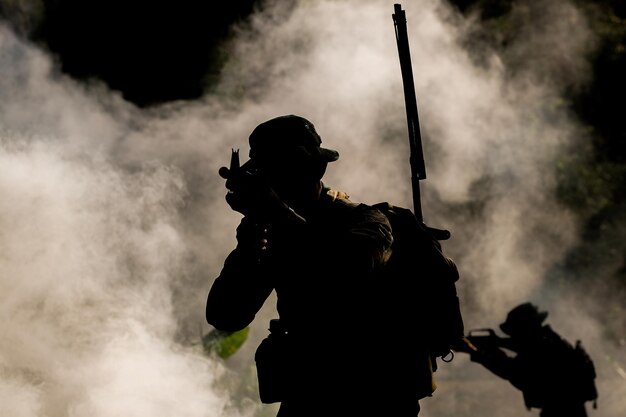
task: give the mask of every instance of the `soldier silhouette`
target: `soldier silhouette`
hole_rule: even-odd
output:
[[[227,257],[208,294],[206,313],[208,323],[221,330],[236,331],[250,324],[272,291],[276,291],[278,318],[270,322],[270,334],[259,346],[255,355],[261,401],[265,403],[281,402],[278,417],[335,415],[340,416],[363,416],[416,417],[420,408],[419,400],[433,393],[431,362],[415,322],[415,300],[411,297],[414,280],[407,276],[390,280],[384,275],[388,263],[394,256],[392,248],[394,237],[390,223],[384,213],[371,205],[351,201],[346,194],[332,189],[321,181],[328,163],[338,160],[339,152],[321,147],[321,138],[310,121],[300,116],[285,115],[260,123],[249,136],[250,160],[241,166],[231,162],[231,169],[220,169],[228,190],[226,199],[232,209],[244,215],[237,229],[237,245]],[[439,263],[447,271],[456,274],[453,261],[446,259]],[[405,274],[414,275],[420,271],[408,270]]]
[[[587,417],[585,405],[586,401],[595,401],[597,397],[594,365],[579,341],[574,346],[555,332],[549,324],[543,324],[549,313],[540,311],[536,305],[527,302],[519,305],[509,312],[505,321],[500,325],[500,329],[510,337],[506,338],[497,337],[494,333],[487,337],[468,337],[464,348],[459,350],[470,354],[471,360],[482,365],[496,375],[507,380],[522,392],[525,405],[528,409],[539,408],[541,417]],[[506,351],[513,352],[512,356]]]

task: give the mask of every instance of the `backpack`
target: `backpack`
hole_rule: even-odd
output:
[[[598,394],[595,382],[596,376],[595,366],[591,358],[583,346],[581,341],[577,340],[575,345],[571,353],[574,385],[575,392],[572,394],[577,398],[579,398],[585,402],[589,401],[593,401],[594,408],[597,408],[597,402]]]
[[[543,343],[533,354],[533,360],[534,364],[525,366],[524,384],[521,388],[523,392],[524,401],[527,408],[542,408],[549,404],[574,402],[583,403],[590,401],[594,402],[593,406],[597,409],[597,400],[598,394],[595,383],[596,375],[594,363],[578,339],[575,345],[573,345],[550,329]]]
[[[406,294],[397,294],[401,302],[416,306],[410,313],[417,315],[411,323],[416,323],[420,337],[431,358],[432,371],[437,369],[437,357],[447,363],[453,359],[453,347],[464,337],[464,326],[456,286],[459,276],[455,263],[443,253],[441,245],[430,229],[416,218],[410,209],[392,205],[386,201],[372,205],[386,215],[391,225],[393,238],[392,253],[388,263],[389,274],[401,276],[401,280],[410,281],[409,285],[398,285],[398,292],[406,291]]]

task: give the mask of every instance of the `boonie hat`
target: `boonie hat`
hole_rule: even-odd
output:
[[[527,302],[519,305],[510,311],[507,316],[505,322],[500,325],[501,330],[507,334],[517,333],[540,328],[543,322],[547,318],[548,313],[544,311],[539,311],[538,307],[531,303]]]
[[[274,161],[284,158],[302,157],[321,162],[329,162],[336,161],[339,157],[339,153],[334,150],[321,147],[322,141],[313,124],[305,118],[295,115],[284,115],[269,120],[258,125],[249,136],[250,151],[249,156],[252,160],[261,161]]]

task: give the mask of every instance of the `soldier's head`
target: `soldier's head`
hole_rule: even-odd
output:
[[[249,136],[250,154],[250,162],[269,182],[272,187],[280,194],[292,193],[303,185],[319,182],[324,175],[328,163],[336,160],[340,157],[337,151],[321,147],[322,141],[313,124],[308,120],[302,117],[294,115],[284,115],[269,120],[258,125]]]
[[[500,326],[502,331],[512,337],[524,337],[538,332],[542,327],[543,323],[549,314],[544,311],[539,311],[538,307],[530,302],[526,302],[519,305],[514,308],[509,312],[505,321]]]

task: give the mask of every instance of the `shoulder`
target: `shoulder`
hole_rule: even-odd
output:
[[[348,228],[352,234],[356,234],[386,241],[390,245],[392,240],[391,233],[392,226],[386,214],[378,207],[364,203],[352,201],[346,193],[328,188],[324,188],[323,193],[324,205],[335,220],[341,222],[343,226]]]
[[[349,195],[342,191],[335,190],[325,186],[322,192],[322,198],[323,204],[327,210],[333,211],[336,214],[343,214],[347,216],[356,218],[363,217],[369,217],[373,220],[377,220],[384,223],[389,223],[388,218],[381,209],[381,207],[351,200]]]
[[[546,324],[547,325],[542,326],[542,337],[544,341],[554,347],[555,350],[573,350],[574,346],[570,342],[555,331],[550,325]]]

